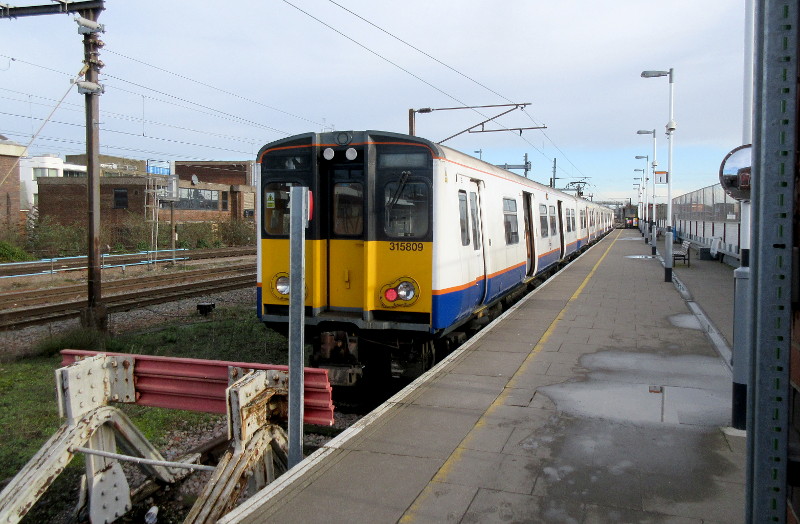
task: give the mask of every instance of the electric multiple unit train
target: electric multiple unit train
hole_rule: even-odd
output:
[[[260,240],[258,247],[258,313],[261,320],[279,331],[287,331],[289,303],[289,196],[291,185],[308,186],[314,206],[306,233],[306,273],[305,314],[306,344],[312,344],[311,365],[328,369],[332,385],[353,385],[370,376],[375,381],[392,375],[415,375],[431,366],[440,352],[461,342],[466,334],[495,317],[536,279],[552,271],[612,229],[614,216],[610,209],[550,188],[449,148],[417,137],[383,131],[342,131],[297,135],[267,144],[258,153],[261,171],[258,213]]]

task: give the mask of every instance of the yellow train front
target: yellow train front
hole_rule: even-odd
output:
[[[427,367],[432,359],[431,326],[432,199],[433,147],[429,142],[404,135],[366,131],[358,132],[307,133],[264,145],[257,157],[261,167],[259,271],[259,317],[272,328],[285,332],[288,318],[289,220],[289,191],[294,184],[309,187],[312,201],[311,219],[306,234],[306,343],[312,345],[311,365],[328,369],[333,385],[354,385],[365,372],[377,381],[388,377],[392,355],[396,374],[404,367]]]

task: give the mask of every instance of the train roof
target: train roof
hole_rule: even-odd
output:
[[[283,138],[265,145],[258,153],[257,159],[260,163],[263,154],[270,150],[296,147],[289,144],[296,144],[301,140],[317,146],[344,146],[350,143],[367,143],[372,141],[374,137],[393,138],[401,142],[416,142],[424,145],[430,149],[436,158],[472,169],[490,176],[501,178],[523,184],[551,194],[555,194],[582,201],[597,207],[607,207],[545,185],[494,165],[449,147],[431,141],[421,137],[394,132],[375,130],[353,131],[336,130],[319,133],[311,132]]]

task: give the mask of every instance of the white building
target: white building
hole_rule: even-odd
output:
[[[87,177],[87,170],[86,166],[65,163],[61,157],[52,154],[32,157],[25,157],[20,159],[20,206],[21,210],[29,211],[34,206],[38,206],[38,186],[37,179],[47,177]]]

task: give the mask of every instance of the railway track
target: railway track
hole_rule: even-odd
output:
[[[256,273],[255,264],[251,263],[189,271],[106,282],[102,283],[103,301],[109,313],[115,313],[196,296],[256,286]],[[70,285],[46,289],[0,293],[0,330],[9,330],[79,317],[82,309],[87,308],[87,300],[82,296],[86,294],[86,285]]]
[[[171,251],[162,251],[157,253],[154,260],[154,254],[145,252],[120,255],[103,255],[103,268],[145,264],[160,262],[166,262],[170,259],[202,260],[211,259],[255,255],[256,247],[238,247],[207,249],[183,250]],[[53,273],[63,271],[87,269],[87,257],[70,257],[68,258],[57,258],[32,262],[4,264],[0,264],[0,278],[4,277],[27,276]]]

